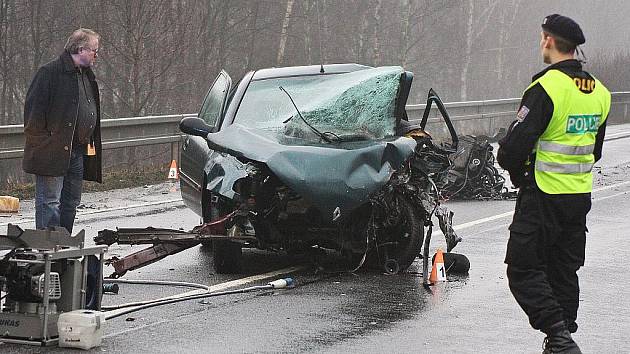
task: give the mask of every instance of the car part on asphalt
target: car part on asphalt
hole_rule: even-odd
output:
[[[468,258],[464,255],[450,252],[444,252],[443,255],[446,273],[449,274],[458,274],[463,275],[468,274],[470,267],[470,262]],[[432,263],[434,262],[435,254],[432,259]]]
[[[442,197],[446,199],[484,200],[497,199],[510,199],[515,198],[515,192],[510,192],[504,187],[505,179],[499,172],[495,165],[495,157],[493,153],[493,147],[489,142],[488,138],[484,137],[477,137],[468,135],[460,137],[458,149],[450,157],[453,163],[452,167],[448,172],[448,184],[442,189]]]
[[[175,254],[204,242],[225,239],[229,236],[224,235],[225,223],[233,214],[229,214],[225,217],[200,225],[189,231],[155,228],[150,227],[144,228],[119,228],[115,231],[107,229],[100,230],[94,240],[97,245],[128,244],[132,245],[141,244],[151,244],[154,245],[121,258],[113,257],[105,262],[114,266],[114,271],[108,278],[118,278],[124,275],[127,271],[134,270],[162,259],[170,255]],[[230,240],[254,241],[252,237],[244,237],[238,238],[234,235]]]

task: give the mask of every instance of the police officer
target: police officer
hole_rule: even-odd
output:
[[[554,14],[543,19],[540,47],[544,62],[551,65],[535,76],[523,95],[516,120],[511,125],[505,138],[501,140],[497,156],[499,164],[508,171],[513,184],[520,188],[510,232],[505,261],[510,290],[518,303],[527,315],[531,326],[546,333],[544,353],[582,353],[570,335],[578,329],[576,322],[579,299],[579,286],[576,272],[585,262],[586,216],[591,207],[592,173],[593,164],[600,159],[611,98],[608,90],[595,78],[583,70],[580,61],[575,59],[577,46],[586,42],[578,23],[567,17]]]

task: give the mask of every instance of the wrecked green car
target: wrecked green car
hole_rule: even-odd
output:
[[[264,69],[250,72],[235,86],[225,71],[220,73],[207,94],[197,118],[184,118],[180,124],[181,131],[187,134],[182,149],[180,168],[181,193],[185,204],[211,226],[214,267],[218,273],[239,272],[242,248],[247,247],[296,253],[318,251],[336,254],[339,265],[350,270],[367,264],[393,274],[407,269],[422,252],[423,243],[425,267],[433,215],[437,216],[450,251],[459,241],[451,226],[452,214],[439,205],[440,188],[445,186],[450,153],[456,148],[457,138],[446,116],[453,142],[438,146],[424,130],[425,118],[418,127],[408,123],[405,107],[413,76],[399,67],[370,67],[354,64],[327,65]],[[434,101],[443,112],[443,106],[436,94],[430,92],[427,110]]]

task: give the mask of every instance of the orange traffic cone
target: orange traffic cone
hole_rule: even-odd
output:
[[[168,175],[168,179],[178,180],[178,172],[177,167],[176,160],[172,160],[169,171]]]
[[[439,281],[446,281],[446,272],[443,255],[443,251],[438,247],[434,260],[429,280],[433,284]]]

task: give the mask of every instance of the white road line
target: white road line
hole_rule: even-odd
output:
[[[594,192],[598,192],[607,190],[615,188],[621,186],[625,185],[630,184],[630,181],[626,181],[624,182],[623,182],[607,186],[597,188],[592,191]]]
[[[115,207],[95,210],[77,210],[77,216],[90,215],[110,212],[124,210],[132,209],[151,206],[165,204],[170,204],[175,203],[182,202],[182,198],[172,199],[161,201],[148,202],[126,206]],[[12,222],[0,223],[0,227],[6,226],[10,223],[16,225],[34,221],[34,217],[24,217],[20,219]]]
[[[630,136],[630,132],[626,131],[622,132],[621,132],[610,134],[606,134],[605,139],[605,141],[612,140],[620,139],[623,138],[628,137]]]
[[[87,210],[76,214],[81,215],[86,215],[102,213],[114,211],[124,210],[137,208],[156,205],[165,204],[169,204],[183,201],[180,197],[177,199],[173,199],[161,201],[149,202],[132,205],[96,210]]]
[[[595,199],[594,198],[594,202],[597,202],[612,198],[627,194],[629,193],[627,191],[623,191],[625,192],[622,192],[607,196]]]
[[[121,335],[132,332],[149,327],[151,327],[173,321],[169,319],[170,320],[163,320],[143,325],[136,327],[131,328],[121,331],[112,333],[105,335],[102,336],[102,338],[109,338]]]
[[[477,225],[511,216],[514,214],[514,211],[511,211],[499,214],[498,214],[484,218],[461,224],[453,226],[454,230],[457,231],[472,227]],[[593,189],[593,193],[599,192],[630,184],[630,180],[616,184]],[[613,195],[599,198],[598,198],[593,201],[599,201],[611,198],[622,195],[628,192],[622,192]]]
[[[511,212],[507,212],[476,220],[462,224],[457,225],[453,226],[453,230],[457,231],[488,222],[500,219],[511,216],[513,215],[514,211],[509,211]]]

